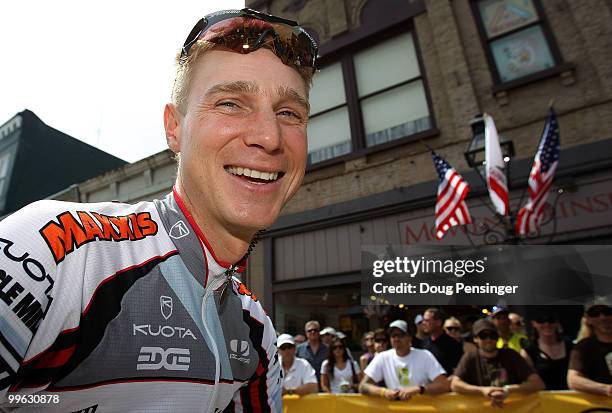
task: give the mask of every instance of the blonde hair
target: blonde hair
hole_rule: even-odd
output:
[[[186,58],[181,59],[182,51],[178,52],[175,60],[176,64],[176,75],[172,90],[171,99],[173,104],[178,108],[181,113],[185,113],[186,105],[192,79],[192,75],[193,69],[200,58],[208,51],[212,50],[217,44],[203,40],[198,40],[192,45]],[[312,84],[312,75],[308,68],[294,66],[290,66],[298,72],[303,81],[307,95]]]
[[[576,339],[576,343],[582,340],[583,339],[593,336],[593,331],[592,327],[588,324],[586,316],[581,317],[581,325]]]
[[[458,324],[461,329],[462,324],[461,324],[460,320],[453,316],[452,316],[448,318],[447,318],[444,323],[444,327],[448,326],[447,325],[447,324],[454,323]]]

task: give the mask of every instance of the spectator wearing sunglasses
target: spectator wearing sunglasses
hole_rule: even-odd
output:
[[[283,371],[283,386],[282,395],[291,394],[304,395],[318,392],[316,375],[314,370],[310,364],[305,360],[295,356],[296,348],[294,338],[288,334],[281,334],[277,339],[277,345],[279,352],[281,364]]]
[[[465,353],[455,370],[451,385],[453,391],[461,394],[472,395],[481,395],[490,400],[492,407],[503,407],[504,401],[511,392],[529,393],[543,390],[545,386],[541,379],[522,357],[516,351],[505,348],[498,349],[496,344],[499,337],[496,326],[490,321],[486,319],[482,319],[475,322],[473,326],[474,341],[478,347],[477,351]]]
[[[432,307],[427,309],[423,315],[423,320],[424,330],[428,337],[422,341],[422,348],[430,351],[446,371],[447,377],[452,374],[463,354],[463,346],[447,334],[443,328],[444,319],[444,315],[440,309]]]
[[[510,321],[511,331],[512,329],[513,333],[526,335],[525,325],[523,316],[517,313],[511,312],[508,314],[508,318]]]
[[[563,336],[560,322],[556,315],[549,313],[537,315],[531,322],[533,329],[533,336],[530,345],[520,351],[521,356],[532,366],[545,383],[547,390],[567,390],[567,383],[566,379],[570,354],[573,347],[573,344],[569,338]]]
[[[574,390],[612,397],[612,307],[607,299],[598,299],[585,306],[585,314],[586,324],[592,329],[593,335],[583,339],[576,344],[571,352],[567,377],[568,387]]]
[[[463,348],[463,352],[473,351],[477,349],[476,345],[464,339],[461,333],[462,326],[460,320],[454,317],[450,317],[445,320],[444,325],[444,329],[446,334],[457,341],[461,344]]]
[[[357,363],[348,354],[344,343],[340,338],[336,337],[331,340],[330,349],[328,358],[322,363],[321,370],[321,387],[323,392],[338,394],[339,393],[353,393],[357,392],[360,380],[363,375]]]
[[[445,370],[429,351],[411,347],[412,335],[405,320],[394,320],[389,327],[389,335],[391,339],[392,349],[377,354],[365,370],[359,389],[362,394],[394,400],[408,400],[417,395],[422,394],[434,395],[449,392],[449,383],[445,375]],[[385,385],[376,384],[384,380]]]
[[[320,372],[323,361],[326,360],[329,354],[329,348],[321,341],[320,334],[320,323],[315,320],[310,320],[305,325],[305,332],[307,341],[298,346],[296,356],[308,361],[315,371],[318,383],[320,387]]]
[[[512,328],[508,309],[501,307],[496,307],[491,315],[493,323],[495,324],[499,337],[497,344],[497,348],[508,348],[520,353],[520,350],[528,345],[528,338],[526,334],[514,332]]]

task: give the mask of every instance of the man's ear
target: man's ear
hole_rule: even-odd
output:
[[[176,106],[171,103],[166,103],[164,111],[164,125],[167,143],[168,147],[175,153],[180,153],[181,133],[181,121],[182,115]]]

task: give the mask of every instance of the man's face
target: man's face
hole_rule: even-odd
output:
[[[308,113],[305,85],[297,72],[284,64],[268,49],[261,49],[248,54],[217,50],[206,52],[193,69],[193,74],[184,115],[175,108],[177,128],[170,134],[166,119],[166,132],[170,148],[175,152],[180,152],[179,181],[189,200],[206,219],[208,226],[229,230],[233,235],[242,236],[270,226],[276,219],[281,209],[299,188],[305,171],[307,151],[306,133]]]
[[[308,341],[313,342],[318,342],[320,339],[320,335],[319,331],[320,331],[319,327],[315,324],[310,324],[305,327],[306,338],[307,336]]]
[[[409,350],[412,343],[410,335],[404,332],[398,328],[392,328],[389,333],[390,337],[391,345],[395,350],[401,352],[405,352]]]
[[[422,328],[425,334],[429,335],[433,332],[439,332],[442,326],[442,321],[434,318],[434,314],[430,312],[426,311],[423,316]]]
[[[496,314],[493,318],[493,322],[497,328],[499,332],[506,332],[510,330],[510,321],[508,317],[508,313],[503,312]]]
[[[497,349],[496,348],[497,341],[499,337],[497,332],[492,330],[484,330],[474,337],[474,341],[482,351],[490,353],[493,352]]]
[[[592,326],[595,333],[608,335],[612,334],[612,308],[607,306],[601,305],[590,307],[590,309],[587,312],[587,323]]]
[[[285,343],[278,348],[280,357],[286,362],[292,363],[295,357],[296,348],[295,346],[290,344],[291,343]]]
[[[321,337],[321,341],[325,344],[329,346],[330,345],[333,338],[334,337],[330,334],[328,333],[320,336]]]

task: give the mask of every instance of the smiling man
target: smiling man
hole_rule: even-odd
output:
[[[256,242],[259,231],[270,226],[299,187],[305,171],[307,148],[308,92],[318,48],[310,36],[294,22],[246,9],[214,13],[200,20],[192,30],[177,57],[177,73],[171,101],[164,109],[164,123],[168,145],[179,159],[175,188],[165,199],[133,205],[114,203],[81,204],[39,200],[0,222],[0,408],[44,403],[47,411],[281,411],[281,379],[274,328],[257,299],[234,274],[244,270],[245,263]]]

